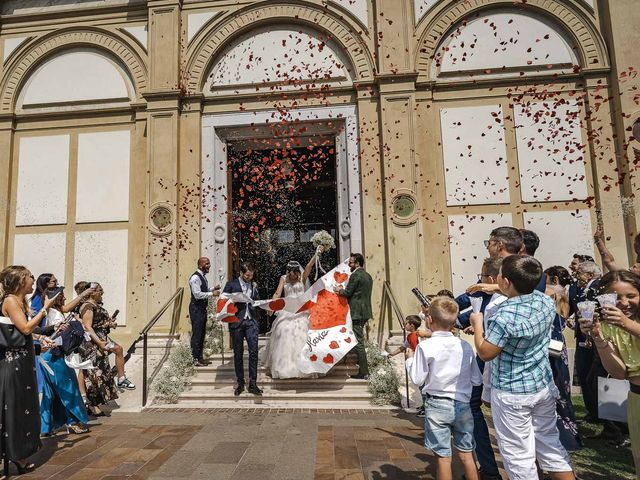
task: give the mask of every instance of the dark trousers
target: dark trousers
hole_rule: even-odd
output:
[[[368,363],[366,354],[365,343],[365,332],[367,320],[352,319],[353,331],[357,341],[357,345],[355,347],[359,368],[358,375],[369,375]]]
[[[481,408],[482,404],[482,399],[483,385],[478,386],[473,386],[470,402],[470,406],[474,421],[474,430],[473,434],[476,445],[475,453],[482,472],[487,475],[499,475],[499,472],[492,445],[487,424]],[[481,372],[483,372],[485,363],[479,357],[475,357]]]
[[[202,307],[192,303],[189,303],[189,313],[192,326],[191,341],[190,343],[193,357],[196,361],[202,359],[205,336],[206,331],[207,311],[206,307]]]
[[[588,348],[577,345],[575,353],[575,366],[577,375],[583,398],[588,415],[594,419],[598,419],[597,381],[597,374],[594,375],[594,352],[593,348]],[[594,378],[595,376],[595,389],[594,386]]]
[[[245,384],[243,357],[244,351],[244,341],[246,340],[249,352],[249,385],[256,385],[257,377],[258,351],[258,323],[254,320],[250,320],[244,319],[239,323],[234,324],[231,330],[232,341],[234,353],[234,366],[238,384]]]

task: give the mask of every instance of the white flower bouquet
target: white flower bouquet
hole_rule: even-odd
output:
[[[326,252],[332,249],[335,249],[336,247],[334,239],[327,231],[321,230],[313,235],[311,239],[312,244],[315,246],[318,253]]]

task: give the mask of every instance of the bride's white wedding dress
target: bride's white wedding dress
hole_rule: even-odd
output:
[[[276,313],[276,318],[272,325],[269,342],[264,361],[265,366],[269,368],[272,378],[277,379],[297,378],[310,377],[299,370],[302,359],[301,353],[308,338],[309,314],[305,312],[296,314],[281,311]],[[284,297],[288,298],[301,296],[305,291],[305,286],[301,281],[294,284],[289,283],[284,276]]]

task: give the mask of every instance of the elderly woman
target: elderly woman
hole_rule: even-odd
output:
[[[80,307],[80,316],[84,327],[91,337],[91,341],[86,341],[81,345],[79,353],[83,361],[90,360],[95,368],[82,371],[82,378],[85,387],[88,411],[97,416],[103,415],[100,406],[118,398],[118,393],[109,361],[109,354],[114,353],[116,357],[116,369],[119,377],[117,387],[131,389],[136,388],[126,377],[124,371],[124,360],[122,347],[114,342],[109,337],[110,329],[115,326],[115,320],[111,318],[102,305],[104,291],[101,285],[97,283],[93,283],[94,291]]]
[[[611,376],[617,379],[628,379],[630,384],[627,406],[628,410],[628,424],[630,433],[631,445],[637,474],[640,479],[640,278],[630,271],[611,271],[601,279],[601,292],[616,294],[617,298],[617,306],[602,306],[600,314],[595,316],[592,323],[588,320],[580,319],[580,326],[583,332],[590,334],[597,349],[604,367]]]
[[[0,423],[3,427],[5,437],[0,455],[5,457],[16,466],[20,474],[31,471],[36,467],[25,460],[40,449],[40,419],[34,366],[35,358],[34,347],[32,335],[46,315],[46,309],[53,303],[54,299],[46,299],[41,310],[32,316],[26,297],[33,292],[34,278],[30,271],[22,266],[9,266],[0,272],[0,320],[3,329],[8,328],[10,332],[14,326],[19,335],[6,336],[0,349],[0,401],[4,408],[0,409]]]

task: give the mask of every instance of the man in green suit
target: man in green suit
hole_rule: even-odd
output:
[[[356,350],[358,360],[359,370],[357,375],[351,375],[351,378],[362,379],[368,378],[369,373],[365,347],[365,332],[366,324],[372,316],[371,296],[373,283],[371,275],[364,270],[364,258],[362,254],[356,253],[351,253],[348,264],[352,273],[351,274],[345,289],[336,289],[335,292],[339,295],[347,298],[350,310],[354,333],[357,341]]]

